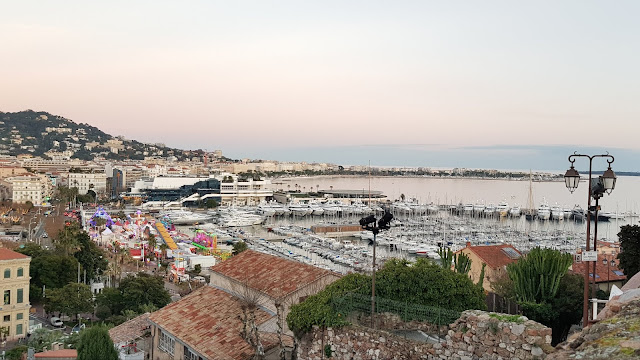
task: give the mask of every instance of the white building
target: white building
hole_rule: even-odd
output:
[[[39,205],[45,202],[47,196],[50,196],[52,189],[50,180],[45,176],[39,176],[32,174],[24,174],[24,175],[12,177],[5,180],[11,185],[12,193],[12,199],[14,203],[25,203],[28,201],[35,205]]]
[[[68,187],[78,187],[78,194],[82,195],[87,194],[89,190],[93,190],[98,195],[106,193],[107,175],[103,172],[98,172],[94,173],[68,173]]]

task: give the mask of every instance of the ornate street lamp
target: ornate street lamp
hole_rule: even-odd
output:
[[[566,186],[568,190],[572,193],[577,189],[580,179],[580,176],[578,172],[574,167],[572,161],[570,169],[568,169],[564,176]]]
[[[609,194],[611,194],[611,193],[615,187],[616,182],[617,178],[615,174],[611,168],[610,163],[608,168],[603,174],[600,178],[600,180],[604,186],[604,190]]]
[[[591,217],[592,211],[595,211],[595,233],[593,243],[593,250],[596,250],[597,241],[598,203],[599,198],[601,198],[604,192],[610,194],[615,187],[616,177],[610,165],[614,162],[614,157],[608,154],[592,155],[585,155],[575,153],[568,158],[571,166],[565,174],[565,184],[571,193],[578,187],[580,176],[578,172],[574,167],[575,158],[584,157],[589,159],[588,195],[586,241],[586,246],[585,251],[591,251],[591,245],[590,241],[591,235]],[[584,328],[589,325],[589,264],[585,261],[584,284],[583,325]],[[606,158],[609,167],[599,179],[592,179],[592,160],[597,157]],[[593,266],[593,271],[594,293],[595,287],[596,263],[594,261]],[[596,205],[592,207],[592,199],[596,201]]]

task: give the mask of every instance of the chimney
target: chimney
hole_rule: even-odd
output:
[[[468,240],[466,243],[466,247],[468,248],[471,247],[471,244]]]

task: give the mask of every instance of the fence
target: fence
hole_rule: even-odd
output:
[[[521,315],[522,313],[520,306],[514,301],[504,297],[492,292],[489,292],[486,297],[486,302],[488,311],[516,315]]]
[[[433,325],[442,326],[448,325],[452,323],[460,317],[461,313],[456,311],[451,310],[438,307],[427,306],[405,302],[376,297],[375,302],[375,314],[390,313],[398,315],[404,322],[415,321],[426,322]],[[371,297],[364,295],[354,293],[350,293],[342,297],[332,299],[332,305],[334,310],[347,316],[353,312],[358,312],[369,315],[371,311]]]

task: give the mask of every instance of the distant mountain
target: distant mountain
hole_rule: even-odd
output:
[[[78,123],[60,116],[29,110],[14,113],[0,112],[0,154],[12,155],[29,154],[46,158],[62,153],[78,159],[90,160],[97,156],[115,160],[122,160],[126,159],[141,160],[148,156],[175,157],[179,160],[184,160],[204,155],[202,150],[185,150],[170,148],[162,144],[147,144],[136,141],[110,135],[95,127],[88,124]]]

